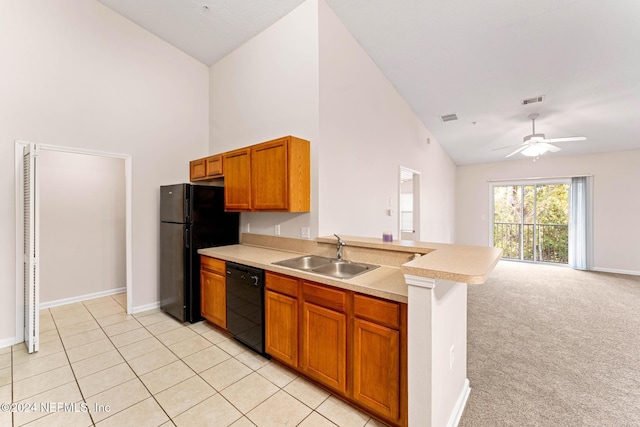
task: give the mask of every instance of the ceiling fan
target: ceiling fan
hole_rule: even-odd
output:
[[[550,143],[555,143],[586,140],[586,137],[582,136],[555,138],[546,138],[544,133],[536,133],[535,128],[535,121],[540,115],[535,113],[529,115],[528,118],[532,120],[532,134],[525,136],[522,144],[517,144],[498,148],[491,150],[494,151],[512,147],[519,146],[516,150],[505,156],[506,159],[520,152],[525,156],[537,158],[541,155],[549,151],[552,152],[556,152],[562,149]]]

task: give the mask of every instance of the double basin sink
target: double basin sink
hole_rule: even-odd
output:
[[[274,264],[287,267],[303,271],[311,272],[339,279],[349,279],[379,267],[378,265],[347,261],[339,259],[313,255],[306,255],[272,263]]]

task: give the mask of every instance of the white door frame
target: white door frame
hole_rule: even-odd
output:
[[[23,261],[24,255],[23,242],[24,238],[23,231],[23,200],[22,178],[23,148],[30,142],[15,140],[15,204],[16,214],[15,218],[16,228],[16,343],[24,342],[24,280]],[[125,251],[127,306],[127,313],[131,313],[133,308],[132,293],[132,219],[132,155],[115,153],[45,144],[38,144],[40,150],[45,150],[87,155],[124,159],[125,165]]]
[[[398,222],[397,226],[398,230],[398,239],[402,239],[401,214],[402,173],[407,172],[413,174],[413,226],[414,230],[413,235],[413,240],[417,241],[421,241],[421,211],[420,182],[421,172],[399,165],[398,198]]]

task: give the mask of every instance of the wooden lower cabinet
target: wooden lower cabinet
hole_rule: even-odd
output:
[[[225,262],[206,257],[202,257],[200,274],[201,296],[201,313],[203,317],[216,325],[226,329],[226,277],[224,274]]]
[[[265,330],[266,352],[274,358],[320,384],[346,400],[393,426],[403,427],[407,425],[407,352],[406,329],[407,305],[288,276],[267,272],[265,276]]]
[[[303,302],[302,339],[302,353],[301,368],[307,375],[340,392],[347,393],[346,373],[347,365],[346,339],[347,333],[347,318],[346,314],[331,310],[312,303]]]
[[[382,415],[395,419],[399,417],[400,393],[400,332],[396,330],[364,320],[356,318],[353,325],[353,398],[363,405]]]
[[[294,368],[298,366],[298,303],[297,299],[283,294],[266,289],[265,294],[265,351],[274,358]]]

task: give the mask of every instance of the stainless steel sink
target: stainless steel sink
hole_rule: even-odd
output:
[[[323,275],[334,278],[343,279],[348,279],[372,270],[379,267],[378,265],[354,262],[312,255],[297,257],[273,263],[273,264],[310,272]]]
[[[337,278],[350,278],[368,271],[371,271],[379,266],[374,265],[344,261],[334,261],[330,263],[323,265],[312,270],[315,273],[321,274]]]
[[[326,257],[310,255],[305,256],[297,257],[278,262],[274,262],[273,264],[284,266],[300,270],[313,270],[313,269],[330,263],[331,259]]]

